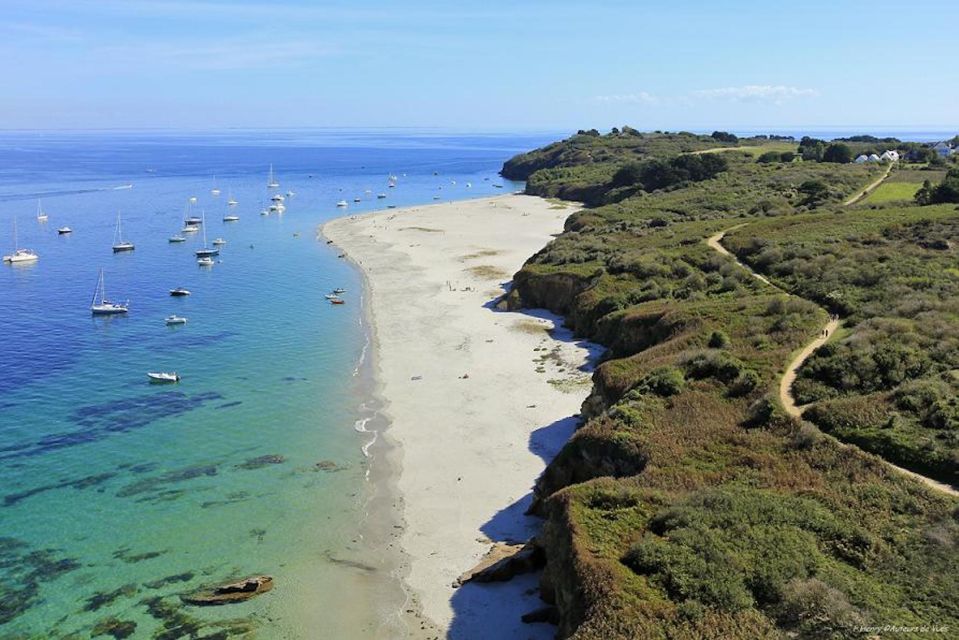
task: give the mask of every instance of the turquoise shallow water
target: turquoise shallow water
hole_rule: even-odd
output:
[[[313,131],[212,134],[1,134],[0,142],[0,248],[9,252],[13,217],[19,219],[20,245],[35,249],[42,258],[34,265],[0,267],[0,371],[0,637],[89,637],[95,626],[112,618],[137,625],[132,637],[228,637],[249,632],[263,638],[368,637],[394,604],[386,564],[362,538],[369,484],[363,447],[371,436],[355,429],[369,394],[364,377],[356,374],[366,348],[361,276],[315,233],[319,223],[343,213],[333,203],[346,198],[357,211],[500,193],[514,187],[495,176],[504,158],[545,141],[528,137]],[[260,572],[276,577],[276,589],[247,603],[213,609],[182,606],[178,595],[208,584]],[[166,240],[180,229],[189,196],[197,196],[195,211],[206,210],[208,240],[221,236],[228,242],[214,268],[198,268],[192,252],[202,243],[200,233],[179,245]],[[101,267],[110,298],[131,301],[128,317],[92,319],[87,308]],[[263,217],[267,163],[274,163],[283,191],[294,190],[284,215]],[[110,250],[118,208],[135,252],[115,255]],[[183,378],[179,385],[149,385],[148,370],[177,370]],[[237,198],[239,222],[223,223],[228,190]],[[323,296],[334,287],[346,287],[347,305],[331,306]],[[169,329],[162,319],[172,313],[188,317],[187,325]],[[50,219],[41,225],[34,217],[39,194]],[[171,298],[167,292],[178,285],[193,291],[188,298]],[[395,190],[386,188],[390,171],[400,176]],[[62,224],[75,229],[71,236],[56,236]],[[211,195],[214,172],[222,195]]]

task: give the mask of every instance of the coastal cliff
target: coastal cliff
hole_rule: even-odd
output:
[[[959,214],[952,207],[904,205],[843,207],[886,168],[798,159],[794,140],[638,132],[626,128],[604,135],[588,131],[507,161],[502,175],[527,181],[529,194],[576,198],[592,206],[568,218],[563,233],[533,256],[514,277],[507,308],[540,307],[562,314],[576,334],[608,347],[582,411],[583,423],[536,482],[532,511],[546,519],[539,540],[548,560],[541,581],[542,598],[558,609],[558,637],[582,640],[656,638],[864,637],[870,625],[957,625],[959,616],[950,594],[959,591],[959,504],[953,496],[900,473],[882,458],[923,471],[934,468],[947,483],[956,479],[959,413],[954,411],[959,341],[932,345],[933,336],[959,338],[945,319],[956,310],[956,279],[910,291],[908,306],[891,302],[903,286],[949,265],[959,245]],[[775,389],[793,353],[819,336],[832,313],[843,313],[843,332],[801,366],[795,392],[810,405],[809,422],[786,416]],[[847,260],[852,254],[891,275],[887,280],[872,278]],[[732,256],[710,247],[705,240],[724,230]],[[935,417],[915,399],[922,396],[940,404]],[[864,380],[852,380],[848,362],[859,362]],[[721,156],[721,162],[690,161],[690,157]],[[897,328],[907,346],[889,344]],[[886,428],[881,447],[871,431]],[[751,274],[735,256],[763,275]]]

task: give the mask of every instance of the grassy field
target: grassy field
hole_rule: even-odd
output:
[[[872,191],[863,202],[870,204],[879,204],[896,201],[911,201],[922,185],[922,183],[898,181],[896,182],[886,181]]]
[[[509,306],[545,307],[562,314],[575,332],[609,347],[583,411],[585,422],[537,481],[533,509],[548,518],[541,537],[548,557],[544,586],[559,605],[560,636],[584,640],[684,638],[861,638],[861,624],[959,624],[959,571],[957,503],[891,471],[875,457],[826,439],[815,426],[782,416],[775,390],[789,356],[817,334],[826,317],[822,304],[848,319],[832,350],[817,354],[803,367],[797,389],[820,428],[912,468],[949,475],[957,465],[956,392],[959,387],[959,278],[953,277],[959,243],[959,215],[952,206],[844,209],[839,203],[877,178],[882,167],[805,162],[759,165],[748,151],[723,152],[729,165],[717,177],[654,191],[634,190],[615,202],[578,211],[568,219],[565,232],[537,254],[515,275]],[[599,153],[606,136],[590,139],[591,155],[571,163],[573,145],[558,142],[547,149],[564,163],[533,170],[527,188],[547,196],[586,191],[600,203],[615,189],[610,180],[630,157]],[[726,246],[797,298],[760,282],[703,242],[717,231],[745,224],[729,235]],[[645,158],[703,150],[670,146],[657,137],[658,148],[644,150]],[[822,183],[823,197],[810,201],[801,188],[810,182]],[[513,163],[526,168],[546,157],[540,150]],[[898,416],[889,425],[875,417],[889,411]]]

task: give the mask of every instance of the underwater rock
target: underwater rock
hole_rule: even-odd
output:
[[[159,589],[167,585],[183,582],[187,582],[193,579],[195,575],[193,572],[185,572],[183,573],[171,575],[154,581],[144,583],[144,586],[150,589]]]
[[[339,469],[338,465],[334,461],[328,460],[323,460],[314,464],[314,471],[335,471]]]
[[[181,596],[184,603],[200,606],[213,606],[241,602],[271,590],[273,586],[273,577],[265,575],[261,575],[247,578],[190,594]]]
[[[266,466],[285,463],[287,459],[283,456],[278,454],[269,454],[249,459],[243,463],[235,465],[235,469],[251,470],[258,469]]]
[[[138,554],[131,554],[129,548],[124,547],[117,550],[111,555],[115,558],[130,564],[152,559],[160,556],[168,552],[170,550],[155,551],[151,551]]]
[[[218,471],[216,465],[198,465],[173,471],[157,476],[144,479],[121,488],[116,495],[120,497],[128,497],[157,490],[168,484],[177,483],[205,476],[215,476]]]
[[[94,627],[91,633],[92,637],[108,635],[118,640],[130,637],[135,631],[137,626],[136,622],[121,620],[115,617],[109,617],[98,622]]]
[[[136,594],[138,587],[134,584],[127,584],[118,588],[113,591],[96,593],[88,598],[83,608],[84,611],[96,611],[103,607],[111,604],[121,597],[130,597]]]

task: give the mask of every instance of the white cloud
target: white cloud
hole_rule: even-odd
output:
[[[818,96],[819,92],[814,89],[782,85],[745,85],[737,87],[727,87],[694,91],[690,94],[695,98],[718,99],[747,102],[768,102],[776,104],[781,104],[788,100]]]
[[[659,98],[647,92],[646,91],[630,94],[604,95],[594,97],[594,101],[602,103],[637,104],[653,104],[658,102]]]

